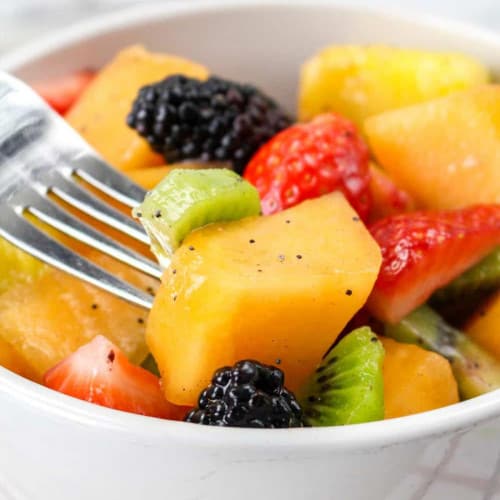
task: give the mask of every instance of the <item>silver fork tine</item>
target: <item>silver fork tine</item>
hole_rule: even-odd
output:
[[[125,247],[81,221],[67,212],[63,210],[49,199],[43,197],[34,189],[27,188],[23,195],[23,201],[28,211],[47,224],[55,228],[63,233],[96,249],[147,274],[156,278],[161,278],[162,273],[160,268],[156,263]]]
[[[135,304],[148,308],[152,307],[152,296],[121,280],[77,254],[36,227],[24,216],[26,212],[30,212],[41,220],[66,234],[153,276],[159,277],[161,272],[158,266],[144,257],[114,241],[73,216],[47,195],[54,192],[55,197],[115,229],[147,245],[150,240],[140,225],[86,189],[85,183],[92,185],[103,193],[129,207],[135,206],[142,201],[145,192],[119,172],[115,172],[74,130],[25,84],[13,77],[0,71],[0,236],[46,263]]]
[[[50,178],[48,187],[50,191],[72,206],[115,229],[116,229],[141,242],[147,244],[149,243],[149,239],[141,226],[132,219],[123,214],[84,189],[71,179],[61,175],[57,171]]]
[[[111,197],[132,208],[141,203],[144,198],[146,191],[130,180],[124,175],[112,168],[105,162],[96,156],[83,156],[74,161],[72,165],[75,169],[75,173],[85,181],[102,192]]]
[[[35,227],[13,208],[3,206],[0,212],[0,235],[23,250],[46,263],[122,298],[134,304],[149,309],[153,306],[153,298],[148,294],[115,277],[100,267],[81,257],[73,251],[62,245]]]

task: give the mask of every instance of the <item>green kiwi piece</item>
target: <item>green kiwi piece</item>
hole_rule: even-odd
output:
[[[383,334],[401,342],[416,344],[424,348],[440,354],[449,360],[457,383],[461,399],[468,399],[491,391],[500,388],[500,363],[462,332],[451,326],[429,306],[424,305],[412,312],[397,324],[385,324]]]
[[[151,248],[163,267],[167,267],[174,252],[190,232],[205,225],[216,222],[237,220],[249,216],[260,214],[260,200],[257,190],[239,175],[229,169],[173,169],[154,189],[147,194],[142,204],[133,210],[133,214],[143,225],[151,240]]]
[[[154,358],[150,352],[141,364],[141,367],[145,369],[154,375],[158,377],[161,377],[160,372],[156,362]]]
[[[497,248],[477,264],[465,272],[446,286],[436,291],[433,295],[430,302],[433,307],[448,320],[454,324],[462,324],[478,306],[492,293],[500,288],[500,247]]]
[[[334,426],[360,423],[384,419],[383,362],[385,352],[381,343],[369,327],[362,327],[353,331],[340,340],[336,346],[329,352],[302,391],[301,403],[304,411],[305,423],[311,426]]]

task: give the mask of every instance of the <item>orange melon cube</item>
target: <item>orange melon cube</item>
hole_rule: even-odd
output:
[[[151,166],[158,166],[164,164],[164,159],[152,150],[149,145],[138,133],[127,126],[126,119],[138,92],[141,87],[161,80],[173,74],[180,73],[190,77],[206,78],[208,72],[203,66],[179,57],[162,54],[150,53],[140,46],[133,46],[123,50],[105,67],[101,70],[66,116],[68,121],[107,161],[120,170],[131,170]]]
[[[0,295],[0,338],[14,349],[19,357],[25,360],[32,370],[36,377],[40,378],[48,369],[99,334],[104,335],[123,350],[132,362],[140,363],[148,353],[144,338],[145,326],[147,313],[141,308],[130,304],[104,291],[55,269],[49,268],[39,278],[29,283],[20,283],[11,287],[4,293]],[[106,268],[116,276],[128,281],[145,290],[155,286],[155,280],[145,276],[110,258],[95,252],[90,257],[93,261]]]
[[[459,401],[458,388],[449,363],[445,358],[438,354],[423,349],[415,345],[402,343],[386,337],[380,337],[385,351],[384,366],[383,364],[385,415],[386,419],[405,416],[435,409],[455,403]]]
[[[8,343],[0,337],[0,366],[1,366],[22,376],[39,382],[41,381],[41,377],[36,375],[34,371],[27,361]]]
[[[271,216],[247,218],[239,221],[213,224],[192,232],[173,256],[170,267],[166,270],[148,321],[147,342],[163,376],[163,386],[168,400],[179,405],[194,406],[201,390],[207,385],[216,369],[248,358],[271,364],[279,363],[285,373],[287,387],[297,391],[314,370],[323,355],[355,312],[364,304],[374,284],[381,262],[380,250],[350,205],[340,193],[334,193],[302,204]]]
[[[420,207],[437,209],[453,209],[479,203],[500,203],[500,172],[498,166],[500,162],[500,85],[484,85],[439,99],[377,115],[366,120],[365,129],[369,142],[378,162],[400,187],[409,192]]]

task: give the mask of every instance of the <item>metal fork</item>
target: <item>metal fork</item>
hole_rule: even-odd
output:
[[[72,215],[57,202],[62,201],[97,220],[145,244],[149,242],[147,235],[139,224],[111,206],[85,188],[85,182],[102,193],[128,207],[134,207],[143,201],[145,191],[106,163],[85,141],[28,86],[12,76],[0,72],[0,236],[44,262],[142,307],[152,308],[152,296],[114,276],[73,251],[33,225],[30,219],[34,218],[83,243],[156,278],[161,278],[161,269],[157,264],[108,237]]]

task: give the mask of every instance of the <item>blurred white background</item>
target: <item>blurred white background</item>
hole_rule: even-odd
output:
[[[36,38],[61,26],[66,26],[107,11],[112,11],[130,6],[148,3],[148,0],[0,0],[0,52],[29,41],[36,41]],[[379,5],[393,8],[399,11],[420,12],[485,26],[493,30],[500,30],[500,0],[342,0],[338,3],[357,5]],[[174,1],[185,3],[192,0],[163,0],[163,4]]]

